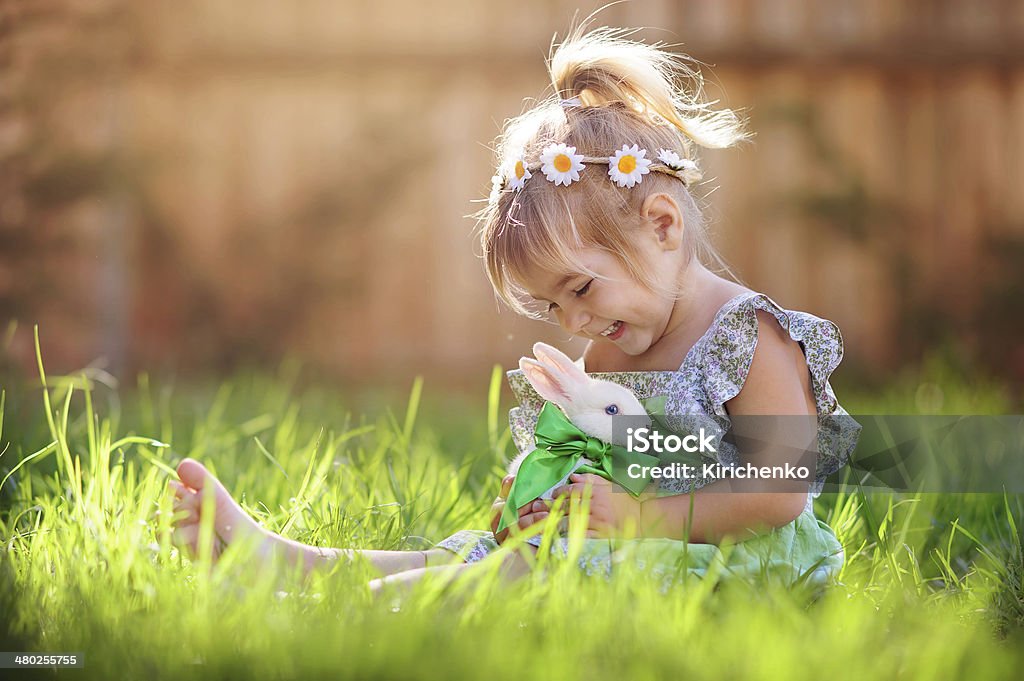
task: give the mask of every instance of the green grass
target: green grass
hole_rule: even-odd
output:
[[[449,401],[416,383],[409,395],[368,405],[329,390],[297,387],[294,370],[274,376],[243,376],[208,389],[166,389],[143,378],[132,388],[111,388],[89,375],[44,378],[45,389],[8,381],[0,402],[0,443],[8,443],[0,471],[0,648],[83,652],[89,678],[303,677],[326,672],[340,678],[819,679],[1015,678],[1024,659],[1024,591],[1021,586],[1021,498],[989,495],[837,494],[819,497],[816,509],[842,540],[849,556],[839,583],[822,594],[719,580],[683,583],[663,594],[641,575],[623,574],[611,583],[585,577],[570,566],[554,565],[542,576],[505,586],[494,574],[464,589],[446,590],[427,580],[405,600],[372,600],[364,583],[373,575],[361,566],[343,566],[305,582],[253,573],[242,551],[230,551],[214,566],[205,557],[190,563],[161,536],[169,521],[166,482],[171,468],[186,455],[206,461],[261,524],[290,537],[315,545],[382,549],[423,548],[460,528],[482,528],[511,447],[497,385],[474,401]],[[981,404],[989,410],[1009,409],[986,387],[937,378],[956,405]],[[853,413],[898,406],[899,387],[881,396],[844,400]]]

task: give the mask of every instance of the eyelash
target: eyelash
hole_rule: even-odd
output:
[[[583,297],[588,293],[589,289],[592,284],[594,280],[590,279],[585,285],[580,288],[575,290],[574,293],[577,297]],[[557,304],[552,302],[553,303],[549,303],[548,310],[548,314],[558,307]]]

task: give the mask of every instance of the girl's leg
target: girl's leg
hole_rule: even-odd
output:
[[[281,541],[293,543],[297,546],[294,550],[314,557],[306,559],[309,569],[315,568],[318,564],[327,565],[338,560],[352,561],[360,558],[365,560],[384,576],[420,569],[434,569],[444,566],[450,566],[457,558],[452,552],[442,549],[432,549],[424,551],[400,551],[344,549],[326,549],[311,547],[277,537]]]
[[[201,495],[205,493],[213,494],[214,527],[217,543],[213,550],[215,558],[227,544],[239,541],[252,541],[256,546],[257,555],[267,560],[282,558],[289,564],[300,562],[307,574],[318,566],[329,565],[341,559],[353,560],[358,557],[366,560],[384,576],[419,569],[428,569],[453,563],[454,554],[442,549],[433,549],[426,551],[393,551],[338,549],[315,547],[281,537],[260,527],[233,498],[220,481],[199,462],[186,458],[178,467],[177,471],[181,482],[170,481],[176,496],[175,511],[187,513],[186,517],[175,520],[174,541],[194,552],[198,552],[199,529],[203,503]]]
[[[476,579],[491,568],[490,557],[484,561],[466,564],[453,564],[431,567],[422,567],[388,575],[370,582],[371,591],[376,595],[380,595],[384,592],[407,591],[426,575],[443,577],[451,582]],[[519,552],[509,552],[500,558],[492,557],[503,562],[498,569],[500,577],[509,582],[514,581],[528,574],[531,567]],[[448,561],[452,554],[442,549],[441,551],[449,556]],[[535,552],[535,547],[529,547]]]

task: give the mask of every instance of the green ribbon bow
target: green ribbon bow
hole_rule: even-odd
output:
[[[498,533],[518,521],[518,509],[536,499],[568,475],[582,457],[595,463],[581,466],[575,472],[595,474],[620,485],[636,497],[649,484],[648,475],[633,477],[627,475],[628,467],[633,463],[649,467],[658,465],[658,457],[631,451],[624,447],[610,444],[589,436],[572,424],[562,411],[552,403],[546,402],[541,409],[535,431],[537,447],[523,461],[513,481],[498,527]]]

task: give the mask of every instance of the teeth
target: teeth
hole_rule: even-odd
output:
[[[610,326],[599,335],[608,336],[613,334],[618,331],[621,325],[621,322],[617,321]]]

